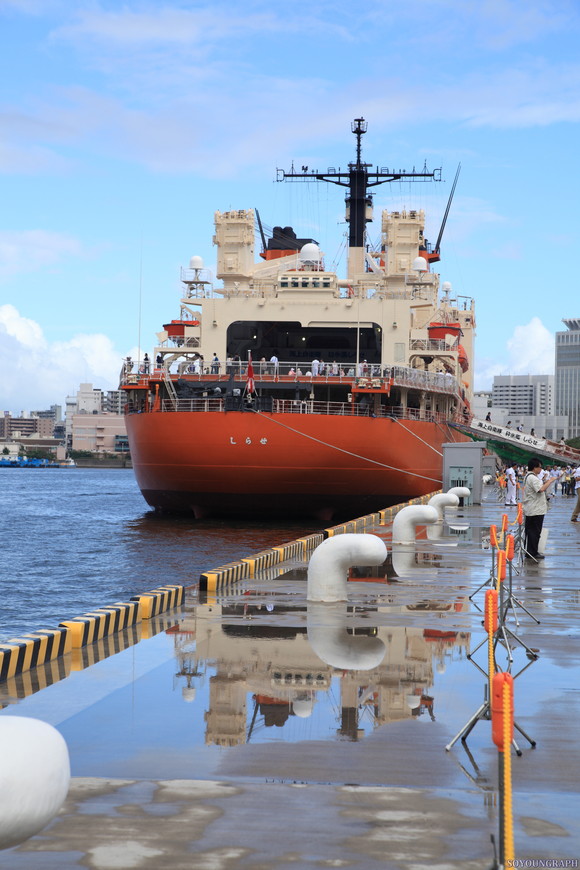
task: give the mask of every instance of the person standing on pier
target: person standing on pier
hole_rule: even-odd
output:
[[[506,470],[506,485],[507,483],[505,506],[516,506],[516,475],[514,467],[515,463],[508,463]]]
[[[528,463],[528,472],[524,478],[523,508],[525,519],[525,531],[526,541],[525,546],[527,557],[536,560],[543,560],[545,555],[538,553],[538,548],[545,515],[547,511],[547,500],[545,492],[555,479],[550,477],[543,481],[541,480],[542,462],[538,457],[532,457]]]

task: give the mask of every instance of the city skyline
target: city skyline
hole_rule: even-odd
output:
[[[298,235],[318,239],[328,264],[344,274],[344,199],[334,185],[275,184],[276,168],[345,166],[355,155],[351,119],[362,116],[369,122],[362,157],[374,166],[442,169],[442,184],[390,184],[376,189],[372,241],[379,235],[381,208],[424,208],[430,242],[436,239],[457,165],[463,166],[442,244],[441,281],[450,281],[455,295],[475,297],[477,323],[475,389],[489,389],[495,374],[553,374],[556,336],[564,318],[577,317],[575,273],[570,267],[579,233],[577,153],[580,113],[578,43],[580,12],[573,2],[490,0],[477,5],[451,0],[414,1],[394,11],[379,0],[358,11],[347,4],[293,5],[291,14],[257,0],[240,10],[228,2],[206,5],[171,1],[157,7],[140,2],[40,3],[33,0],[3,0],[0,11],[5,46],[2,58],[0,157],[4,207],[0,235],[0,363],[8,374],[0,391],[0,408],[16,412],[59,404],[84,381],[106,390],[117,388],[122,357],[150,351],[162,324],[179,313],[179,271],[197,254],[214,270],[213,212],[230,208],[258,208],[265,224],[294,225]]]

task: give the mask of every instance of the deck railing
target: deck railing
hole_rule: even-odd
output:
[[[380,407],[375,410],[371,404],[367,405],[348,402],[326,402],[310,400],[293,400],[273,399],[271,412],[301,415],[344,416],[387,418],[399,420],[414,420],[426,422],[448,423],[449,419],[445,414],[400,406]],[[159,412],[205,413],[210,412],[218,413],[227,412],[224,398],[196,398],[194,399],[178,399],[176,404],[166,398],[159,403]],[[232,410],[245,410],[250,413],[254,410],[250,402],[240,402],[240,405]],[[126,414],[142,413],[143,409],[129,403],[126,407]],[[453,422],[459,422],[459,418]]]
[[[351,365],[324,364],[323,369],[300,367],[295,363],[281,362],[277,364],[260,361],[253,363],[255,384],[267,383],[326,384],[330,385],[343,383],[353,387],[367,385],[372,378],[373,386],[398,386],[450,394],[458,393],[458,382],[452,374],[428,372],[405,366],[381,366],[377,364],[361,363],[357,366]],[[244,381],[247,377],[247,365],[240,362],[232,362],[228,364],[218,363],[200,366],[193,362],[187,366],[182,365],[177,373],[171,372],[172,381],[182,376],[192,382],[215,382],[216,386],[231,380]],[[156,368],[150,373],[140,372],[121,374],[121,385],[145,386],[151,380],[164,380],[168,374],[166,368]]]

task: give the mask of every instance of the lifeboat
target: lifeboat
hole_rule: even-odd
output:
[[[163,328],[171,339],[183,338],[185,334],[185,328],[188,327],[201,325],[199,320],[186,320],[176,319],[178,320],[173,320],[169,323],[163,324]]]
[[[449,322],[432,322],[427,327],[430,340],[445,340],[447,335],[452,335],[458,338],[461,334],[461,326],[459,322],[455,321]]]
[[[466,372],[469,367],[469,362],[467,354],[465,348],[460,343],[458,346],[458,361],[461,368],[462,372]]]

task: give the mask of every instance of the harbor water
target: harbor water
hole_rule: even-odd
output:
[[[263,523],[248,524],[243,521],[195,521],[193,516],[162,516],[151,510],[143,499],[130,469],[65,468],[61,469],[4,469],[0,471],[0,508],[3,522],[0,629],[0,643],[34,629],[56,627],[61,621],[168,583],[196,584],[201,572],[310,532],[312,528],[295,524]]]

